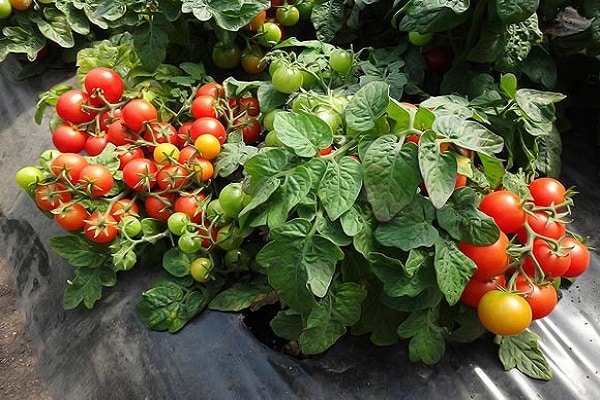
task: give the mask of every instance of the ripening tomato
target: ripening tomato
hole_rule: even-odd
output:
[[[32,7],[34,1],[30,0],[10,0],[10,5],[11,3],[12,8],[21,11],[25,11]]]
[[[564,272],[562,276],[568,278],[573,278],[581,275],[586,271],[590,263],[590,253],[587,247],[580,241],[571,237],[567,237],[561,241],[561,245],[570,249],[569,252],[571,261],[569,267],[566,272]]]
[[[484,246],[477,246],[463,242],[459,242],[459,249],[476,264],[477,268],[472,277],[482,280],[487,280],[504,273],[508,266],[510,260],[507,254],[507,250],[509,243],[508,237],[500,230],[500,236],[496,242],[490,245]]]
[[[134,200],[127,198],[121,198],[113,204],[109,212],[118,223],[123,217],[128,216],[139,217],[139,208],[138,204]]]
[[[534,201],[537,206],[546,207],[553,205],[557,205],[561,204],[565,201],[566,191],[565,187],[556,179],[548,177],[541,178],[538,178],[532,181],[529,185],[529,189]]]
[[[78,183],[83,186],[85,191],[95,197],[103,196],[109,192],[114,187],[114,179],[112,173],[106,166],[97,164],[89,164],[80,171]]]
[[[60,125],[52,132],[52,142],[58,151],[65,153],[78,153],[84,150],[85,145],[88,138],[88,134],[71,125],[63,124],[65,125]]]
[[[157,111],[153,104],[144,99],[132,99],[123,106],[122,111],[122,118],[125,125],[135,132],[140,132],[144,127],[144,125],[157,119],[158,115]]]
[[[194,259],[191,263],[189,272],[193,279],[197,282],[204,283],[210,281],[212,277],[212,273],[213,267],[212,261],[208,258],[204,257]]]
[[[212,60],[214,64],[218,67],[222,69],[230,69],[234,68],[240,64],[241,58],[241,50],[239,46],[235,43],[231,44],[226,44],[222,42],[217,42],[213,48],[212,53]]]
[[[461,302],[471,307],[477,307],[481,298],[482,298],[484,294],[492,290],[506,287],[506,280],[503,274],[498,276],[495,276],[488,280],[480,280],[476,278],[471,278],[464,288],[460,298]]]
[[[505,233],[513,233],[522,227],[526,219],[526,215],[521,203],[521,200],[518,195],[510,191],[504,190],[499,190],[487,194],[482,200],[478,208],[488,216],[492,217],[500,229]]]
[[[179,148],[175,145],[171,143],[159,143],[154,149],[153,154],[153,158],[155,162],[162,165],[166,165],[174,163],[178,159],[180,152]]]
[[[62,204],[69,202],[71,200],[72,196],[64,185],[57,183],[50,183],[52,184],[38,186],[34,191],[34,199],[39,208],[49,211],[54,209]]]
[[[569,268],[571,260],[568,249],[554,249],[552,244],[540,239],[535,239],[533,243],[532,255],[537,261],[544,275],[543,278],[550,280],[554,278],[562,276]],[[535,276],[536,270],[536,266],[530,255],[524,259],[523,269],[525,273],[530,276]],[[561,241],[559,246],[563,247],[563,241]]]
[[[481,297],[477,308],[478,316],[482,324],[486,329],[495,334],[504,336],[515,335],[521,333],[530,325],[532,318],[532,309],[524,298],[516,294],[499,290],[491,290]]]
[[[554,286],[550,284],[538,285],[532,282],[528,282],[523,276],[518,276],[516,283],[516,289],[527,302],[530,306],[532,311],[532,319],[539,319],[548,315],[553,311],[557,304],[558,300],[557,292]]]
[[[262,10],[251,20],[249,24],[244,27],[247,30],[255,32],[265,21],[266,19],[266,10]]]
[[[240,115],[234,122],[234,129],[241,129],[244,143],[253,143],[257,141],[262,131],[262,127],[260,123],[257,118],[246,115]]]
[[[89,71],[84,78],[84,86],[90,97],[90,104],[97,108],[106,105],[102,97],[110,104],[116,103],[120,100],[124,90],[124,84],[119,74],[115,71],[109,68],[103,67],[96,67]]]
[[[55,107],[58,115],[64,121],[69,122],[75,125],[78,125],[91,122],[95,117],[97,113],[96,111],[89,109],[89,95],[84,91],[77,89],[72,89],[65,92],[59,96]]]
[[[79,203],[74,203],[55,208],[52,212],[54,215],[54,220],[64,229],[69,231],[73,231],[77,230],[82,229],[88,216],[88,212],[86,208]]]
[[[243,70],[248,73],[252,75],[256,75],[261,73],[266,70],[267,66],[267,62],[263,60],[264,54],[261,50],[256,47],[248,47],[242,51],[241,56],[241,65]]]
[[[84,232],[87,238],[96,243],[105,244],[113,241],[118,233],[117,223],[113,217],[109,213],[93,212],[85,221],[84,228]]]
[[[194,146],[197,150],[200,157],[208,160],[213,160],[220,154],[221,148],[218,138],[211,134],[202,134],[194,141]]]
[[[212,178],[214,174],[214,165],[208,160],[199,158],[197,159],[193,159],[189,164],[190,168],[192,171],[191,176],[196,180],[201,182],[205,182]]]

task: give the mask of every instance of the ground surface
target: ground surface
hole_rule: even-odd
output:
[[[18,400],[51,400],[38,373],[36,358],[33,354],[22,311],[16,305],[17,294],[14,288],[12,280],[1,260],[0,261],[0,399],[5,400],[13,399]]]

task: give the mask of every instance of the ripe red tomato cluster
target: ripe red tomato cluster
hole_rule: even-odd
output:
[[[72,89],[59,96],[55,109],[62,122],[53,134],[53,141],[58,151],[52,150],[40,167],[25,167],[17,177],[19,184],[29,191],[40,208],[51,213],[58,224],[69,231],[81,230],[92,241],[99,243],[110,243],[119,235],[134,240],[142,231],[140,219],[150,217],[166,223],[173,214],[186,215],[187,221],[177,232],[182,235],[181,246],[190,251],[197,251],[196,243],[208,248],[220,239],[227,248],[234,228],[221,222],[233,220],[224,218],[225,211],[218,210],[205,218],[202,216],[208,207],[208,194],[214,196],[212,185],[207,184],[214,176],[214,162],[220,154],[222,146],[232,132],[239,131],[243,140],[248,143],[256,141],[262,132],[258,99],[250,95],[238,98],[226,98],[223,86],[216,82],[205,83],[198,88],[190,104],[178,115],[184,122],[161,121],[159,111],[154,104],[143,98],[124,98],[124,83],[116,72],[107,68],[95,68],[85,75],[83,89]],[[100,155],[110,144],[114,162],[93,156]],[[223,194],[223,209],[238,201]],[[88,143],[94,140],[93,152]],[[220,224],[214,223],[218,216]]]
[[[480,321],[489,331],[501,335],[511,335],[520,333],[529,326],[531,320],[542,318],[550,314],[557,304],[558,296],[554,282],[556,278],[574,278],[584,273],[590,262],[590,253],[586,246],[576,237],[567,233],[565,220],[571,201],[568,191],[558,180],[547,177],[533,179],[529,186],[530,199],[523,201],[518,194],[507,190],[498,190],[485,195],[479,206],[480,211],[493,218],[501,233],[496,243],[486,246],[477,246],[467,243],[459,243],[460,250],[474,262],[477,268],[464,290],[461,299],[464,304],[477,308]]]

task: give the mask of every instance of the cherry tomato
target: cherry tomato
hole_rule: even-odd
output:
[[[191,222],[198,224],[202,221],[202,206],[206,198],[206,196],[202,194],[184,194],[182,193],[180,197],[177,198],[174,204],[174,212],[182,212],[186,214],[190,217]]]
[[[217,118],[218,116],[216,108],[218,104],[218,99],[211,95],[197,95],[193,101],[191,107],[191,111],[194,118],[208,117]]]
[[[122,146],[133,142],[132,138],[128,131],[127,127],[121,119],[117,119],[108,126],[107,133],[107,137],[108,141],[116,146]]]
[[[38,183],[44,179],[44,174],[39,168],[31,166],[26,166],[17,171],[15,178],[18,185],[23,189],[29,192],[31,192]]]
[[[121,149],[117,152],[117,156],[119,160],[119,170],[123,170],[124,166],[130,161],[134,159],[143,158],[145,157],[144,151],[138,147],[126,147],[128,148]]]
[[[238,182],[234,182],[226,185],[221,191],[218,198],[221,206],[223,210],[226,217],[237,218],[238,214],[243,208],[246,195],[244,193],[242,189],[242,184]]]
[[[234,121],[234,129],[241,129],[244,143],[253,143],[257,141],[262,131],[262,127],[260,123],[257,118],[246,115],[242,115]]]
[[[190,223],[190,217],[186,214],[182,212],[174,212],[168,217],[167,222],[167,226],[170,232],[176,235],[180,236],[186,232],[188,227]]]
[[[10,5],[11,3],[12,8],[20,11],[24,11],[29,9],[33,5],[33,1],[31,0],[10,0]]]
[[[236,249],[241,245],[243,241],[243,237],[240,233],[239,228],[231,224],[223,226],[218,230],[216,242],[220,248],[226,251]]]
[[[341,74],[345,74],[349,73],[352,68],[353,60],[352,54],[348,51],[343,49],[337,48],[332,51],[329,57],[329,65],[331,69]]]
[[[190,167],[193,173],[191,174],[194,179],[201,182],[205,182],[212,178],[214,174],[214,166],[211,161],[204,159],[200,158],[194,160],[190,163]]]
[[[157,180],[157,184],[161,189],[166,190],[170,190],[179,189],[189,184],[188,174],[189,175],[188,170],[181,166],[177,165],[168,165],[163,167],[158,171],[156,176]]]
[[[537,206],[546,207],[562,204],[565,200],[566,190],[564,186],[556,179],[548,177],[544,177],[533,180],[529,185],[529,189],[534,201]]]
[[[124,123],[127,127],[135,132],[140,132],[144,127],[144,125],[157,119],[158,115],[157,111],[153,104],[144,99],[132,99],[123,106],[122,111],[122,118]]]
[[[146,158],[137,158],[128,162],[123,168],[123,181],[128,187],[136,191],[150,191],[156,182],[156,175],[158,171],[157,165],[153,161]]]
[[[247,97],[243,97],[238,100],[238,114],[245,114],[249,116],[253,116],[254,117],[260,115],[260,108],[259,104],[258,99],[254,97],[249,96]]]
[[[64,185],[57,183],[50,183],[52,184],[38,186],[34,191],[34,199],[39,208],[49,211],[54,209],[62,204],[69,202],[72,197]]]
[[[484,281],[504,273],[507,268],[510,261],[506,251],[509,244],[508,237],[500,230],[500,236],[496,242],[487,246],[476,246],[463,242],[459,242],[459,249],[476,264],[477,268],[473,275],[473,277]]]
[[[507,234],[515,232],[524,225],[526,217],[525,212],[521,204],[521,200],[517,194],[506,190],[499,190],[487,194],[482,200],[479,206],[480,211],[493,218],[500,230]]]
[[[293,26],[297,24],[300,18],[300,13],[297,7],[290,5],[285,5],[276,9],[275,18],[277,22],[284,26]]]
[[[250,74],[255,75],[262,73],[267,67],[267,63],[263,60],[264,54],[263,52],[255,47],[248,47],[242,51],[241,56],[241,63],[242,69],[246,72]]]
[[[128,198],[121,198],[112,205],[109,212],[112,217],[118,222],[125,217],[130,216],[134,217],[139,218],[139,207],[137,203],[133,200]]]
[[[151,125],[149,130],[148,128],[143,136],[145,141],[151,142],[155,144],[168,143],[174,144],[178,142],[178,132],[170,123],[166,122],[158,122]]]
[[[120,100],[124,90],[124,86],[123,81],[118,73],[110,68],[100,67],[96,67],[89,71],[84,78],[84,86],[90,97],[90,104],[96,107],[101,107],[105,105],[105,103],[99,95],[103,96],[110,104],[118,102]]]
[[[179,148],[173,144],[168,142],[159,144],[154,148],[153,155],[153,159],[157,164],[166,165],[170,164],[177,160],[178,160],[180,152]]]
[[[141,222],[138,217],[130,215],[125,215],[118,223],[118,227],[120,231],[130,238],[134,238],[138,236],[142,233],[143,227]]]
[[[179,163],[188,165],[193,161],[201,158],[199,154],[197,149],[193,146],[188,145],[182,148],[179,155],[178,160]]]
[[[207,160],[211,160],[217,157],[220,153],[221,149],[221,145],[217,137],[211,134],[206,133],[199,136],[195,139],[194,146],[198,151],[198,155],[202,158]]]
[[[431,41],[433,37],[433,33],[426,33],[422,34],[416,31],[410,31],[408,34],[408,39],[411,44],[418,46],[423,46]]]
[[[85,220],[84,227],[84,234],[93,242],[104,244],[113,241],[118,232],[117,223],[111,215],[107,213],[94,212]]]
[[[50,167],[52,172],[55,176],[64,178],[73,183],[77,182],[79,178],[81,170],[88,165],[88,161],[81,155],[76,153],[62,153],[52,160]]]
[[[214,135],[218,139],[220,144],[225,144],[227,137],[227,132],[225,128],[221,122],[217,119],[209,117],[203,117],[194,121],[190,129],[190,136],[191,140],[195,142],[195,141],[200,135],[208,133]]]
[[[214,64],[218,67],[222,69],[230,69],[234,68],[240,64],[241,58],[241,51],[240,47],[236,44],[231,44],[229,45],[222,42],[217,42],[213,48],[212,53],[212,60]]]
[[[265,21],[267,16],[266,14],[266,10],[262,10],[251,20],[249,24],[244,27],[247,30],[255,32]]]
[[[180,250],[185,253],[190,254],[198,252],[202,247],[202,238],[198,234],[190,232],[186,232],[180,236],[177,243]]]
[[[557,240],[563,237],[566,231],[565,222],[559,221],[551,220],[549,214],[543,211],[535,211],[530,214],[528,213],[526,217],[526,221],[530,228],[537,234],[549,238]],[[528,240],[528,234],[524,227],[517,231],[517,237],[521,243],[525,244]]]
[[[208,82],[199,87],[197,91],[196,96],[206,95],[210,95],[216,98],[220,98],[225,96],[225,92],[224,87],[220,83],[214,82]]]
[[[0,19],[5,19],[9,17],[11,15],[12,11],[12,6],[9,0],[0,0]]]
[[[531,307],[532,315],[532,319],[540,319],[550,314],[554,309],[558,301],[557,291],[551,284],[543,285],[538,285],[534,283],[527,282],[524,278],[516,281],[516,289],[523,297]]]
[[[273,46],[281,41],[283,33],[279,25],[273,22],[266,22],[261,25],[257,31],[258,39],[261,44],[267,47]]]
[[[190,265],[190,274],[196,282],[204,283],[210,281],[212,273],[213,266],[211,261],[209,258],[202,257],[194,259]]]
[[[451,68],[454,55],[452,51],[449,47],[443,46],[438,46],[423,52],[423,56],[425,60],[427,66],[429,70],[435,74],[443,74]]]
[[[515,335],[524,331],[530,325],[532,318],[532,312],[531,308],[525,299],[517,294],[496,290],[491,290],[481,297],[477,309],[478,315],[482,324],[486,329],[495,334],[504,336]]]
[[[108,193],[112,188],[114,184],[114,179],[112,173],[106,166],[97,164],[89,164],[83,168],[80,172],[78,183],[84,187],[84,189],[94,197],[102,196]]]
[[[58,115],[64,121],[69,122],[75,125],[78,125],[90,122],[95,118],[97,112],[86,108],[89,104],[89,97],[87,93],[78,89],[71,89],[59,96],[55,107]]]
[[[102,153],[108,143],[108,139],[106,135],[102,134],[100,135],[92,136],[88,136],[85,143],[84,147],[84,151],[90,156],[96,156]]]
[[[492,290],[506,287],[506,281],[504,275],[499,275],[487,280],[480,280],[476,278],[471,278],[465,287],[460,298],[461,302],[471,307],[477,307],[481,298],[482,298],[484,294]]]
[[[303,78],[302,73],[298,69],[288,66],[283,66],[276,69],[272,77],[272,83],[276,90],[285,94],[290,94],[295,92],[299,90],[302,84]]]
[[[568,270],[562,274],[563,277],[572,278],[579,276],[585,272],[589,266],[590,262],[590,253],[587,247],[583,243],[576,239],[571,237],[567,237],[561,241],[561,245],[567,248],[570,248],[569,255],[570,253],[570,264]]]
[[[60,125],[52,132],[52,142],[57,149],[61,152],[79,153],[84,149],[88,136],[86,132],[81,131],[74,126],[64,124],[66,125]]]
[[[467,177],[466,176],[461,174],[457,174],[455,184],[454,186],[456,188],[454,189],[466,186],[467,181]]]
[[[88,212],[86,208],[79,203],[74,203],[63,206],[57,208],[53,210],[54,219],[63,229],[71,231],[82,229],[88,216]]]
[[[535,239],[533,243],[532,255],[537,260],[546,279],[550,280],[554,278],[562,276],[569,268],[571,260],[568,250],[555,250],[551,244],[541,239]],[[535,276],[535,265],[531,257],[526,257],[523,264],[523,270],[530,276]],[[561,241],[561,248],[564,241]]]
[[[175,195],[171,193],[165,194],[153,194],[145,198],[144,203],[144,207],[149,217],[165,222],[166,222],[171,214],[173,214],[173,203]]]

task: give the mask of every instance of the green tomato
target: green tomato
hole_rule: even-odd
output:
[[[176,235],[180,236],[187,232],[187,228],[191,221],[189,215],[182,212],[175,212],[168,217],[167,221],[167,225],[170,232]]]
[[[252,258],[249,252],[242,248],[237,248],[230,250],[226,251],[224,258],[224,264],[228,271],[243,271],[249,269]]]
[[[213,267],[212,261],[208,258],[204,257],[199,257],[192,261],[190,265],[190,274],[195,281],[202,283],[208,282],[211,279]]]
[[[433,33],[426,33],[422,34],[416,31],[412,31],[408,33],[408,39],[411,44],[418,46],[422,46],[428,43],[432,40],[433,36]]]
[[[276,90],[282,93],[286,94],[290,94],[295,92],[299,90],[302,85],[303,80],[303,76],[301,71],[297,69],[290,66],[285,66],[277,69],[272,76],[272,83]]]
[[[207,206],[206,212],[206,216],[213,225],[217,227],[223,226],[229,224],[232,220],[232,218],[226,215],[224,210],[218,198],[210,201]]]
[[[229,224],[219,229],[217,236],[217,245],[222,249],[226,251],[235,249],[239,247],[242,243],[244,238],[242,236],[238,227]]]
[[[333,110],[328,107],[321,106],[316,110],[315,115],[328,124],[332,130],[334,134],[335,134],[342,124],[342,118],[340,114]]]
[[[37,183],[44,179],[44,174],[39,168],[31,166],[27,166],[20,169],[16,174],[15,178],[18,185],[23,189],[31,193]]]
[[[178,238],[178,246],[181,251],[188,254],[194,253],[198,251],[202,248],[202,238],[196,234],[191,232],[186,232]]]
[[[352,54],[348,51],[341,49],[337,48],[332,51],[329,58],[329,65],[331,69],[341,74],[345,74],[349,73],[352,67],[353,62],[353,58]]]
[[[272,46],[280,42],[282,38],[282,32],[280,27],[276,23],[272,22],[264,22],[258,29],[257,33],[259,42],[265,46]]]
[[[245,198],[246,196],[243,191],[241,183],[236,182],[227,184],[222,190],[219,195],[219,202],[224,212],[225,216],[232,218],[236,218],[240,212],[244,207]]]
[[[272,77],[276,70],[284,66],[288,66],[288,62],[285,59],[281,58],[275,58],[269,65],[269,69],[268,67],[269,75]]]
[[[221,42],[217,42],[213,48],[212,55],[212,59],[215,65],[223,69],[230,69],[234,68],[240,64],[241,58],[241,51],[240,47],[236,44],[228,45]]]
[[[61,154],[61,152],[55,149],[48,149],[41,153],[38,160],[40,166],[44,168],[50,169],[50,165],[53,160]]]
[[[12,12],[12,8],[11,4],[9,0],[0,0],[0,19],[4,19],[8,18],[11,14]]]
[[[274,129],[274,125],[273,124],[276,114],[284,111],[281,109],[276,109],[278,108],[271,110],[264,114],[263,120],[263,124],[264,128],[268,131],[272,131]]]
[[[293,26],[297,24],[300,18],[300,12],[298,8],[292,5],[285,5],[277,8],[275,16],[276,21],[280,23],[283,26]]]
[[[267,147],[284,147],[284,144],[280,141],[278,137],[278,133],[274,130],[270,130],[265,137],[264,142]]]
[[[296,2],[295,5],[298,9],[300,14],[300,20],[302,21],[306,21],[310,20],[312,12],[314,5],[312,0],[303,0]]]
[[[134,238],[138,236],[142,231],[142,225],[141,221],[137,218],[131,215],[127,215],[122,218],[119,222],[118,226],[120,231],[122,232],[130,238]]]

